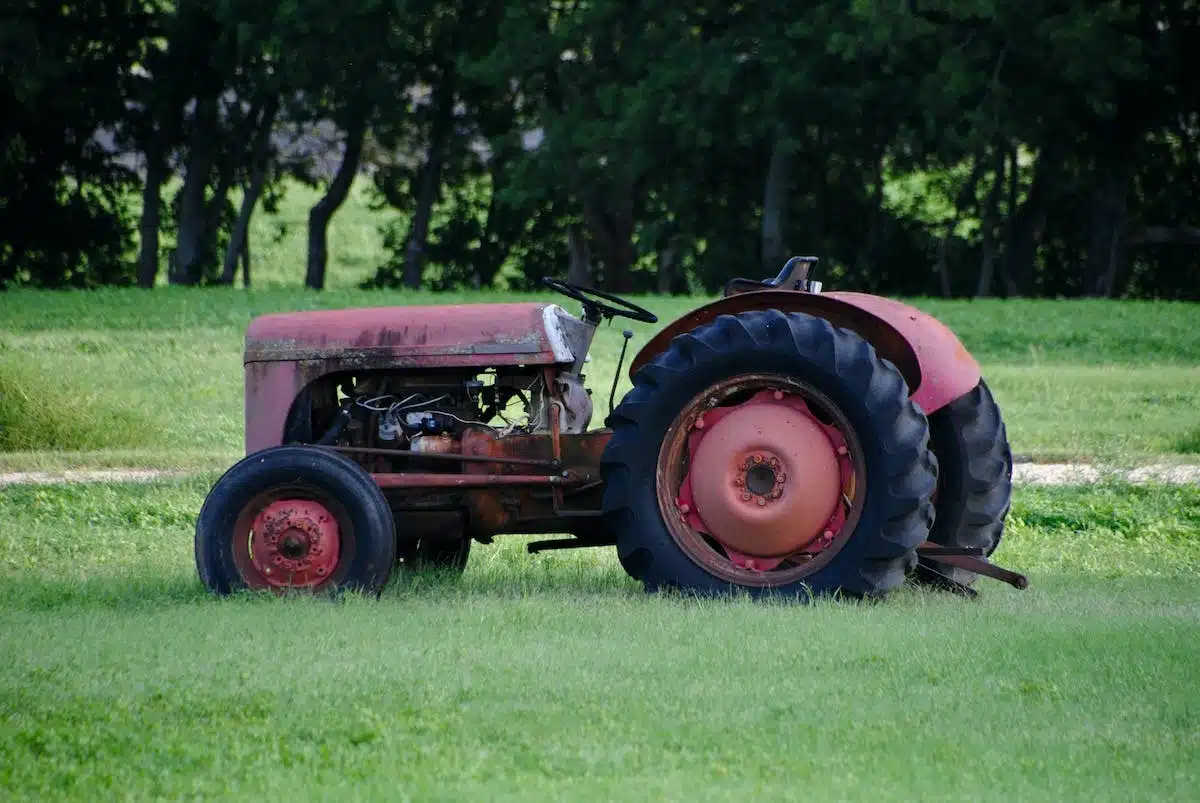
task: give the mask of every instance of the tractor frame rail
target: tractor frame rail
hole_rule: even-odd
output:
[[[978,595],[976,591],[946,576],[930,565],[930,559],[1003,582],[1019,590],[1028,588],[1028,578],[1024,575],[1004,568],[990,562],[984,554],[984,549],[969,547],[948,547],[925,540],[916,550],[919,560],[917,571],[924,579],[938,586],[973,598]]]

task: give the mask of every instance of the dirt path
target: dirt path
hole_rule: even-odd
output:
[[[1200,465],[1151,465],[1130,470],[1116,469],[1084,464],[1051,464],[1019,463],[1014,466],[1014,483],[1020,485],[1053,485],[1092,484],[1110,478],[1137,483],[1156,482],[1171,484],[1200,484]],[[0,487],[11,485],[104,482],[148,482],[160,479],[188,476],[187,472],[149,469],[108,469],[49,472],[22,472],[0,473]]]
[[[148,482],[156,480],[188,476],[187,472],[152,469],[129,469],[74,470],[49,472],[40,471],[0,473],[0,487],[11,485],[34,484],[91,483],[96,482]]]

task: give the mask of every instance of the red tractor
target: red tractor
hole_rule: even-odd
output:
[[[248,327],[244,355],[246,456],[215,482],[197,519],[195,554],[200,578],[216,594],[240,589],[381,591],[398,565],[463,570],[473,541],[489,543],[500,534],[559,534],[558,538],[528,543],[528,551],[615,546],[622,567],[649,590],[671,588],[690,593],[880,596],[911,579],[972,595],[975,575],[986,574],[1023,589],[1026,579],[986,561],[999,542],[1010,502],[1012,462],[1001,415],[974,359],[940,321],[902,303],[862,293],[826,293],[808,276],[815,258],[796,257],[772,281],[730,281],[721,299],[692,311],[653,336],[631,363],[632,389],[610,413],[603,428],[590,428],[594,404],[583,377],[596,326],[617,316],[656,324],[653,313],[609,293],[551,279],[545,285],[582,305],[579,318],[548,302],[328,310],[261,316]]]

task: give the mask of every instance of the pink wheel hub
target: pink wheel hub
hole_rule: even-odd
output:
[[[843,493],[854,472],[843,435],[836,428],[817,419],[801,397],[765,389],[738,406],[710,409],[697,418],[689,437],[690,463],[676,502],[689,527],[717,539],[732,562],[743,568],[764,571],[775,568],[782,560],[797,553],[816,553],[828,546],[845,523]]]
[[[250,554],[252,563],[268,585],[275,587],[309,587],[322,583],[331,575],[339,560],[340,548],[340,533],[335,517],[320,503],[307,500],[278,500],[265,507],[254,520]]]

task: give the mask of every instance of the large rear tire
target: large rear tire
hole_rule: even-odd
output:
[[[306,446],[280,446],[253,453],[232,466],[211,488],[198,517],[195,535],[195,558],[200,579],[211,592],[224,595],[243,589],[317,592],[327,590],[352,590],[377,593],[387,584],[395,559],[395,539],[391,512],[379,487],[365,471],[346,457],[331,451]]]
[[[939,482],[935,502],[936,517],[930,540],[940,545],[983,549],[985,555],[991,555],[1001,542],[1005,520],[1011,505],[1012,477],[1012,455],[1001,413],[986,383],[982,379],[974,389],[929,416],[931,444],[939,462]],[[934,570],[960,584],[971,585],[979,575],[929,559],[924,559]]]
[[[703,595],[742,590],[751,594],[879,596],[901,585],[916,562],[915,548],[926,539],[933,523],[932,494],[936,486],[937,462],[928,445],[928,426],[897,369],[857,335],[807,314],[762,310],[725,316],[673,339],[669,347],[635,374],[632,388],[606,422],[614,432],[600,463],[605,484],[603,512],[617,539],[618,556],[624,568],[650,592],[669,587]],[[820,452],[831,446],[810,433],[826,432],[841,470],[834,477],[837,507],[812,541],[777,521],[765,533],[781,543],[764,562],[737,527],[716,537],[717,527],[698,519],[689,502],[692,481],[703,486],[694,503],[708,505],[707,518],[750,522],[777,503],[790,519],[823,521],[824,506],[814,515],[819,488],[828,490],[828,459],[820,470],[805,465],[808,444]],[[698,440],[707,420],[713,422],[702,437],[714,438],[733,422],[738,415],[738,438],[750,451],[743,471],[741,453],[719,454],[716,462],[681,442],[708,444]],[[757,476],[759,451],[778,473],[764,485]],[[730,510],[713,510],[712,498],[730,496]],[[724,433],[709,452],[734,442]],[[693,477],[697,465],[709,472],[707,477]],[[771,423],[754,433],[754,420]],[[728,466],[734,473],[713,478]]]

